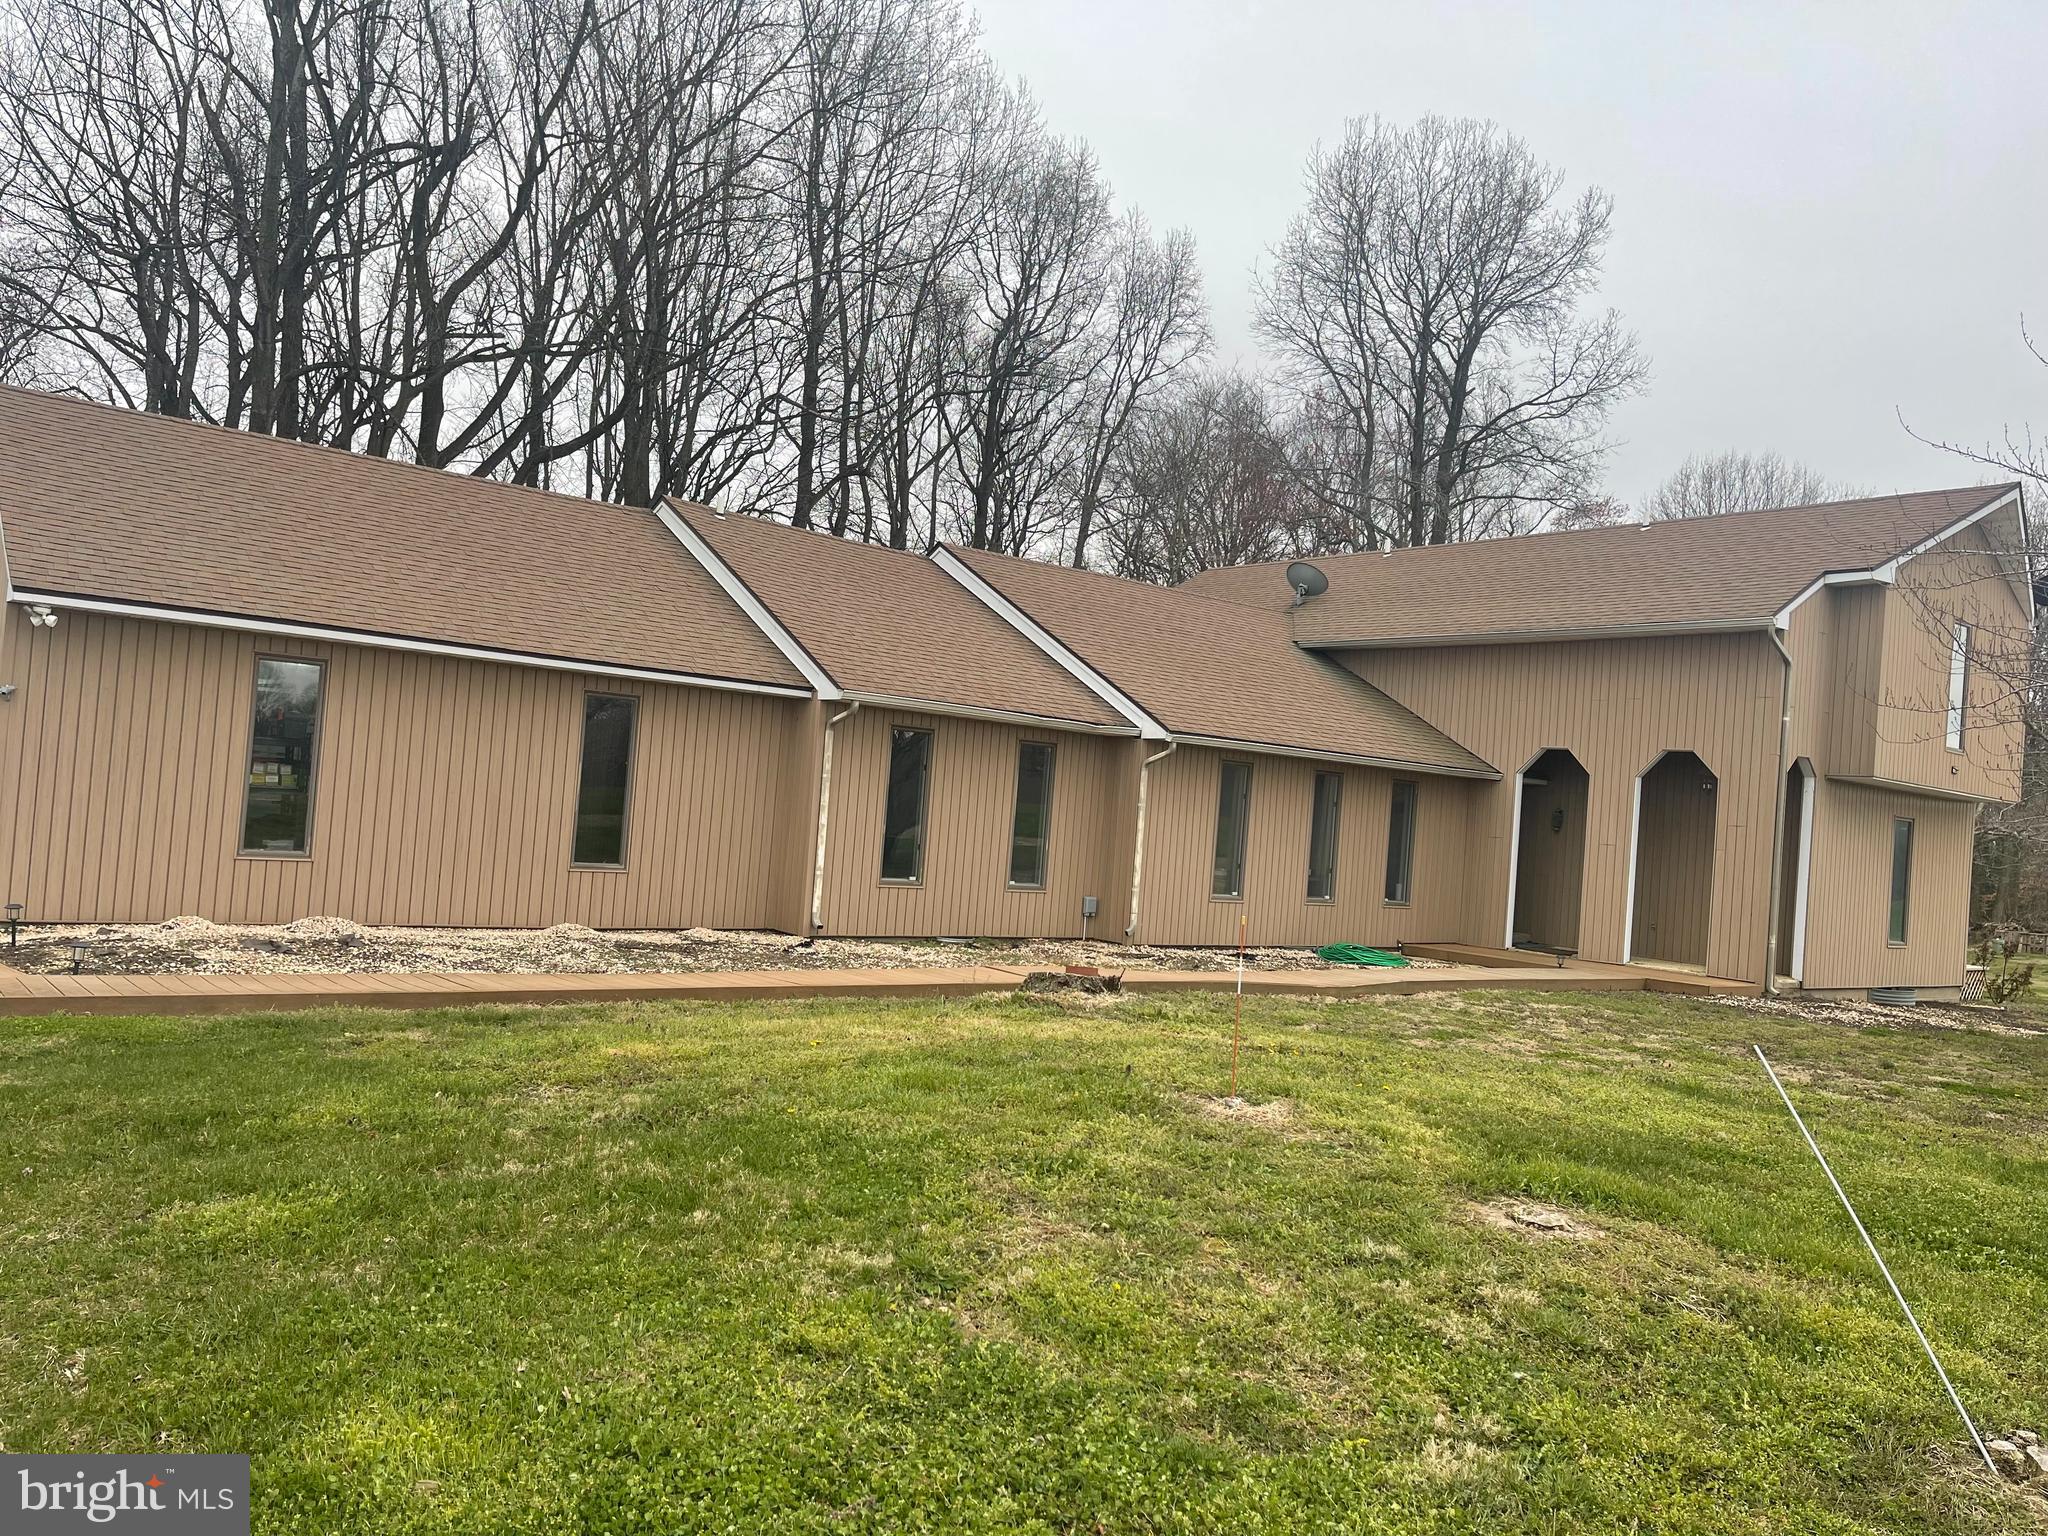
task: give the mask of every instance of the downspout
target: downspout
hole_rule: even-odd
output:
[[[1125,932],[1126,941],[1132,940],[1138,926],[1148,802],[1149,772],[1152,765],[1175,752],[1180,743],[1170,740],[1163,750],[1144,759],[1141,765],[1137,802],[1136,827],[1129,918]]]
[[[837,714],[829,717],[825,725],[821,760],[820,789],[810,916],[812,934],[822,931],[822,904],[830,804],[832,762],[836,727],[862,707],[860,701],[854,701]]]
[[[1793,660],[1774,626],[1766,632],[1782,660],[1781,709],[1774,819],[1774,835],[1771,845],[1769,916],[1763,993],[1772,996],[1777,994],[1779,936],[1781,931],[1780,904],[1783,899],[1783,859],[1787,814],[1787,779],[1789,771],[1790,723],[1790,696]]]

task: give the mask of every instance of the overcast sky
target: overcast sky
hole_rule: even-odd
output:
[[[1611,419],[1610,489],[1634,501],[1692,451],[1775,449],[1830,476],[1884,490],[1973,483],[1984,473],[1912,441],[1898,415],[1929,435],[1981,440],[2031,420],[2048,430],[2048,372],[2023,351],[2017,323],[2024,310],[2048,347],[2048,119],[2035,101],[2048,59],[2048,4],[1668,4],[1658,0],[1510,5],[1470,1],[980,0],[988,50],[1003,68],[1028,80],[1055,132],[1087,138],[1119,193],[1163,227],[1188,226],[1198,239],[1221,357],[1254,359],[1248,276],[1298,207],[1304,157],[1352,116],[1465,115],[1495,119],[1568,175],[1567,187],[1603,186],[1617,204],[1601,296],[1634,327],[1653,367],[1648,390]]]

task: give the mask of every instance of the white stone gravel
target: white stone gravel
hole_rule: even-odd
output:
[[[476,929],[369,927],[339,917],[311,916],[278,926],[222,925],[197,916],[182,916],[152,925],[25,925],[18,950],[0,949],[0,966],[40,973],[70,972],[74,938],[88,943],[82,970],[98,973],[195,973],[224,974],[449,971],[525,974],[673,973],[770,969],[853,969],[1014,964],[1049,967],[1086,963],[1110,970],[1224,970],[1236,965],[1235,951],[1110,945],[1094,941],[1026,940],[1022,941],[865,940],[826,937],[807,942],[781,933],[701,929],[603,932],[569,923],[541,929]],[[1332,969],[1309,949],[1265,948],[1247,952],[1248,970]]]

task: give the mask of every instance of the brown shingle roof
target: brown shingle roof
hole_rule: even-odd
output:
[[[1129,729],[1128,722],[926,557],[755,517],[718,515],[703,507],[672,500],[670,507],[704,538],[732,571],[845,691]]]
[[[1204,736],[1313,754],[1366,758],[1424,769],[1492,776],[1490,766],[1427,722],[1347,670],[1291,644],[1284,614],[1106,575],[956,547],[953,554],[1174,734]]]
[[[1329,591],[1293,610],[1295,640],[1310,647],[1451,643],[1670,627],[1761,627],[1823,574],[1880,566],[2016,488],[2001,484],[1681,520],[1317,559],[1329,579]],[[1292,600],[1281,561],[1199,574],[1180,589],[1275,611],[1287,610]]]
[[[804,680],[683,549],[654,513],[34,392],[0,387],[0,520],[16,588],[698,676],[801,687]]]

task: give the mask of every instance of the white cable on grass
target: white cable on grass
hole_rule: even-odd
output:
[[[1820,1165],[1933,1366],[1949,1398],[1965,1425],[1988,1470],[1997,1476],[1998,1470],[1978,1430],[1921,1326],[1840,1182],[1796,1108],[1760,1046],[1752,1044],[1753,1049],[1813,1154]]]

